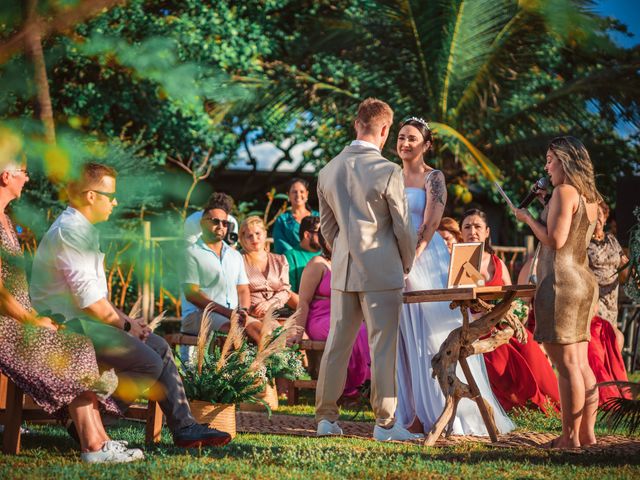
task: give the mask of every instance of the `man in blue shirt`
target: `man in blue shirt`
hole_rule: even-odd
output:
[[[232,204],[232,198],[222,192],[213,195],[203,212],[200,222],[202,235],[196,242],[187,248],[182,276],[182,332],[194,335],[199,333],[203,312],[208,305],[213,305],[213,310],[210,316],[213,329],[222,332],[229,331],[231,313],[237,308],[248,335],[257,342],[260,337],[261,323],[248,316],[247,312],[250,306],[250,290],[243,259],[240,253],[227,245],[224,241],[229,224],[228,217]]]

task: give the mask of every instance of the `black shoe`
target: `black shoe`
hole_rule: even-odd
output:
[[[200,424],[196,423],[183,428],[173,434],[174,444],[179,447],[188,448],[207,446],[221,446],[225,445],[231,441],[231,436],[227,433],[209,427],[205,424]]]

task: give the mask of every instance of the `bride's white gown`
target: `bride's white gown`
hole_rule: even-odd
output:
[[[424,431],[428,432],[442,413],[444,405],[444,396],[436,379],[432,377],[431,360],[451,331],[462,325],[462,317],[458,309],[450,310],[448,302],[403,304],[398,343],[397,378],[398,382],[398,405],[396,415],[397,420],[406,427],[412,423],[416,415],[424,426]],[[446,288],[450,255],[442,237],[436,232],[428,246],[416,260],[406,282],[406,291]],[[468,357],[468,363],[482,395],[492,406],[498,430],[503,433],[513,430],[514,426],[491,391],[482,354]],[[452,434],[461,435],[488,435],[487,431],[476,403],[466,398],[459,401]],[[413,224],[417,230],[422,223],[426,201],[425,189],[406,187],[406,193]],[[467,383],[459,365],[457,371],[459,379]]]

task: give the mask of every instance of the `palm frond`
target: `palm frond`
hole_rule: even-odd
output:
[[[612,386],[616,387],[622,390],[623,389],[627,390],[631,394],[632,398],[637,399],[640,397],[640,383],[635,382],[623,381],[618,381],[616,380],[614,381],[601,382],[596,385],[597,387]]]
[[[476,147],[463,135],[455,129],[449,125],[437,122],[431,122],[431,126],[436,134],[463,145],[469,153],[471,158],[476,161],[478,166],[490,181],[496,181],[501,175],[501,173],[497,166]]]
[[[446,55],[446,60],[441,66],[442,83],[439,102],[439,117],[444,121],[449,118],[450,103],[454,102],[471,80],[478,75],[478,71],[484,66],[491,55],[496,53],[495,41],[504,27],[513,17],[515,13],[513,2],[506,0],[479,0],[473,1],[468,0],[457,2],[452,2],[449,13],[451,22],[445,34],[446,41],[443,45],[443,55]]]
[[[630,435],[640,430],[640,400],[634,399],[635,400],[619,397],[614,397],[606,401],[600,408],[602,412],[601,417],[608,425],[613,430],[617,430],[623,428],[627,430]]]

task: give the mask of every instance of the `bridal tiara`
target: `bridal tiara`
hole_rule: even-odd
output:
[[[431,129],[427,121],[426,121],[422,118],[421,118],[413,116],[406,119],[402,122],[403,125],[409,122],[409,121],[413,121],[419,123],[424,126],[427,130],[431,130]]]

